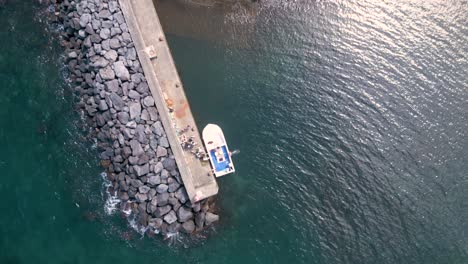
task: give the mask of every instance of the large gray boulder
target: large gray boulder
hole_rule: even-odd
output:
[[[159,146],[158,146],[156,151],[156,155],[159,159],[159,157],[163,157],[167,156],[167,149],[163,147]]]
[[[113,70],[108,66],[107,67],[100,69],[99,72],[100,75],[103,80],[111,80],[115,78],[115,74]]]
[[[109,98],[112,103],[113,107],[117,110],[118,110],[122,109],[125,105],[125,103],[122,98],[115,93],[111,93],[109,96]]]
[[[168,188],[168,185],[164,184],[159,184],[156,188],[157,193],[163,193],[167,192]]]
[[[130,118],[129,114],[126,112],[118,112],[117,115],[117,117],[121,124],[125,124],[129,122],[129,118]]]
[[[164,168],[169,171],[176,169],[176,163],[174,158],[167,158],[165,159],[163,160],[165,161],[162,161]]]
[[[130,117],[131,119],[135,119],[136,117],[140,116],[141,112],[141,104],[138,102],[133,102],[135,103],[130,103],[129,106]]]
[[[183,206],[181,207],[180,207],[177,213],[179,221],[180,222],[185,222],[193,218],[193,214],[191,210],[191,208],[188,208]]]
[[[139,187],[139,192],[141,193],[147,194],[145,193],[147,193],[152,189],[148,186],[144,185]]]
[[[152,186],[154,186],[161,183],[161,180],[159,176],[150,176],[148,179],[148,184]]]
[[[119,84],[118,80],[114,80],[116,79],[105,82],[105,84],[107,91],[111,92],[116,93],[119,91]]]
[[[149,173],[149,164],[144,164],[146,165],[134,165],[133,168],[135,172],[135,174],[139,177],[140,177]]]
[[[186,203],[189,199],[187,194],[185,188],[181,188],[179,189],[175,192],[175,196],[182,204]]]
[[[114,67],[115,75],[120,79],[123,81],[126,81],[130,79],[130,75],[129,72],[122,61],[118,61],[114,63]]]
[[[147,199],[147,194],[137,193],[135,196],[136,200],[140,203],[145,202]]]
[[[170,211],[171,211],[171,207],[170,205],[166,205],[164,206],[158,206],[154,212],[154,215],[157,217],[161,217],[165,215]]]
[[[169,224],[171,224],[177,221],[177,217],[175,212],[171,210],[169,213],[164,216],[164,221],[168,223]]]
[[[140,143],[136,140],[131,140],[130,142],[130,146],[132,150],[132,155],[137,157],[143,154],[144,152],[143,148],[142,148]]]
[[[160,206],[164,206],[168,204],[169,196],[169,194],[167,193],[161,193],[156,196],[158,201],[158,203]]]
[[[148,96],[144,98],[143,101],[143,105],[147,107],[155,106],[154,105],[154,100],[152,96]]]

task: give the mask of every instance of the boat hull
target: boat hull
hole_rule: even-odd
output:
[[[202,135],[203,139],[215,176],[218,177],[231,173],[235,172],[234,165],[223,133],[220,127],[216,125],[212,124],[208,124],[203,130]]]

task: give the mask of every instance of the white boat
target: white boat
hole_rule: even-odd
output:
[[[203,139],[209,158],[211,164],[215,175],[218,177],[231,173],[235,171],[234,165],[231,158],[231,151],[230,153],[222,131],[218,125],[212,124],[208,124],[203,130],[202,135]]]

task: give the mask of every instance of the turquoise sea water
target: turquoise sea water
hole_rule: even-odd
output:
[[[241,153],[234,157],[237,173],[220,179],[220,195],[217,199],[222,221],[203,238],[189,239],[181,237],[166,241],[156,238],[141,237],[118,214],[106,212],[105,187],[92,139],[86,138],[86,126],[75,109],[60,57],[61,49],[42,18],[41,9],[26,1],[10,1],[0,12],[0,263],[376,263],[468,263],[468,136],[468,3],[464,1],[300,1],[261,1],[253,30],[246,37],[243,33],[243,15],[233,13],[224,22],[242,42],[230,43],[172,35],[168,38],[199,126],[212,122],[222,126],[231,149],[239,149]]]

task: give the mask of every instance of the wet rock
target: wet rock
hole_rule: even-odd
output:
[[[160,218],[153,218],[148,221],[148,225],[155,229],[159,229],[161,226],[163,222],[164,221]]]
[[[197,214],[196,214],[195,218],[195,222],[197,229],[199,229],[203,228],[205,222],[205,218],[206,214],[202,212]]]
[[[124,202],[129,200],[129,197],[127,192],[120,192],[119,195],[119,199]]]
[[[191,219],[190,221],[184,222],[182,225],[182,231],[185,233],[190,234],[194,232],[195,228],[195,224]]]
[[[214,222],[218,221],[219,220],[219,216],[215,214],[208,212],[207,211],[205,218],[205,223],[206,225],[210,225]]]

